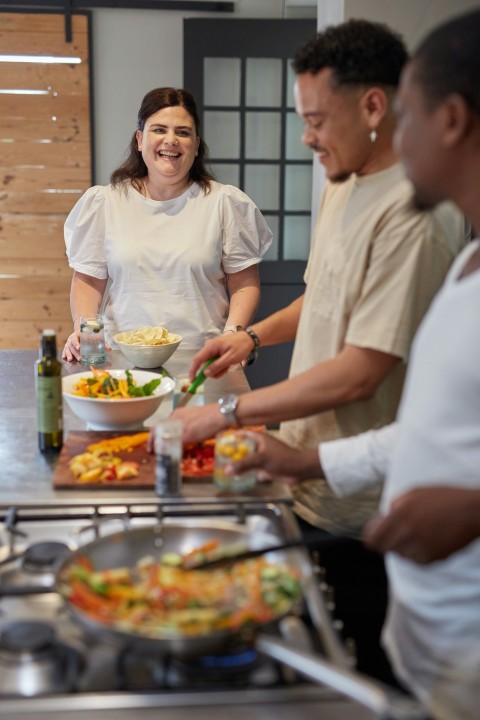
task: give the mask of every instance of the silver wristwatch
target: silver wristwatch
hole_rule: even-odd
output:
[[[218,402],[220,412],[226,419],[229,425],[232,426],[238,427],[239,423],[237,418],[235,414],[238,404],[239,397],[235,394],[227,394],[219,399]]]

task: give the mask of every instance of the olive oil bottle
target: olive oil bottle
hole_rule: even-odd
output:
[[[56,337],[55,331],[51,329],[45,329],[41,335],[39,357],[35,365],[35,382],[38,440],[40,452],[60,451],[63,443],[62,387],[61,382],[61,363],[57,360]]]

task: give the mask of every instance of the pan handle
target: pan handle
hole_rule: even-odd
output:
[[[317,683],[326,685],[370,710],[381,720],[427,720],[426,712],[416,700],[363,675],[336,666],[313,653],[295,649],[282,640],[266,634],[258,634],[255,643],[256,649],[263,654],[292,668],[302,675]]]
[[[74,527],[71,532],[71,539],[76,549],[77,549],[84,545],[83,536],[87,533],[92,532],[95,539],[99,539],[101,534],[101,529],[108,527],[108,523],[118,522],[122,523],[124,531],[131,529],[131,517],[127,509],[124,513],[118,513],[104,516],[96,516],[92,523],[86,526]],[[116,531],[112,530],[112,534]]]

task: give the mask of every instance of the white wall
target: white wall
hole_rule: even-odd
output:
[[[96,183],[107,184],[111,172],[120,164],[136,126],[136,115],[142,99],[146,92],[155,87],[166,86],[182,87],[183,78],[183,19],[192,17],[233,19],[240,18],[272,18],[315,17],[316,6],[290,7],[282,0],[235,0],[235,11],[231,13],[219,13],[137,10],[105,9],[92,11],[94,75],[94,114]]]
[[[345,18],[364,18],[385,23],[402,34],[409,49],[413,49],[427,32],[451,16],[458,15],[471,9],[480,7],[480,0],[343,0],[345,7]],[[322,0],[318,0],[318,5],[322,4]]]
[[[311,3],[296,7],[287,0],[235,0],[235,13],[215,13],[109,9],[92,11],[94,72],[94,115],[96,182],[102,184],[107,183],[111,171],[120,164],[135,128],[137,111],[142,98],[149,89],[164,85],[182,86],[183,77],[183,19],[187,17],[221,17],[225,19],[248,18],[315,17],[315,8]],[[480,4],[478,0],[317,0],[317,17],[319,27],[340,22],[345,18],[360,17],[385,22],[403,33],[407,43],[411,48],[427,30],[445,18]],[[316,163],[315,168],[314,199],[318,198],[321,181]]]

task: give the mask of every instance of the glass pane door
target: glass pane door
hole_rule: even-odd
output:
[[[316,34],[315,20],[268,20],[202,19],[184,20],[184,86],[194,94],[202,116],[204,138],[209,148],[210,165],[219,182],[236,185],[246,192],[262,211],[274,235],[274,240],[260,268],[262,281],[262,298],[258,319],[285,305],[303,292],[303,274],[310,247],[312,178],[312,152],[301,143],[302,122],[295,113],[293,95],[294,74],[290,66],[294,51]],[[248,371],[251,385],[271,383],[287,376],[292,347],[287,347],[263,350],[261,354],[265,377],[256,377],[261,370],[260,363]]]

